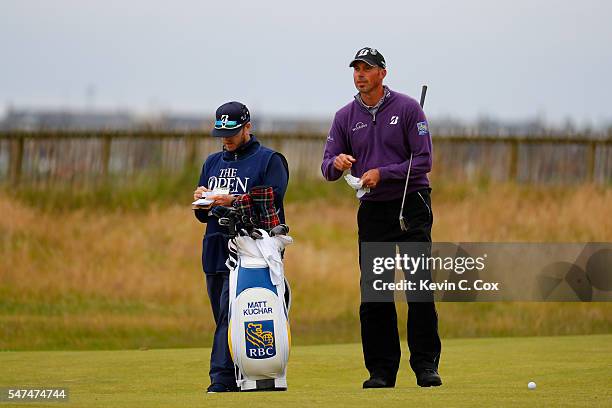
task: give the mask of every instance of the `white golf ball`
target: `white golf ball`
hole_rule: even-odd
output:
[[[536,388],[536,383],[532,381],[528,383],[528,387],[531,391],[532,390]]]

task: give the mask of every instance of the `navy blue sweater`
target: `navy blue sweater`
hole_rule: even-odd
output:
[[[282,223],[285,222],[283,199],[288,185],[288,168],[286,160],[281,154],[261,145],[254,135],[251,135],[251,139],[246,143],[233,152],[223,151],[212,154],[205,161],[200,176],[198,186],[204,186],[212,190],[216,187],[225,187],[230,189],[230,194],[245,194],[254,186],[270,186],[274,189],[275,205]],[[227,240],[228,228],[220,226],[216,217],[209,216],[208,210],[194,210],[195,217],[201,222],[207,224],[202,246],[202,263],[205,274],[212,274],[220,272],[228,272],[225,262],[228,257]]]

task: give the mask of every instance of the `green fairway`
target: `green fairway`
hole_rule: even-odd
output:
[[[417,387],[404,354],[396,388],[383,390],[361,390],[361,382],[367,377],[362,361],[360,345],[353,344],[294,347],[291,354],[288,374],[289,388],[288,392],[240,393],[206,395],[209,349],[171,349],[136,351],[0,352],[0,387],[17,386],[52,386],[69,388],[70,400],[68,404],[48,403],[44,405],[29,403],[25,406],[136,407],[244,406],[249,408],[275,406],[284,407],[341,406],[357,407],[428,406],[461,407],[484,406],[612,406],[612,335],[572,336],[516,338],[456,339],[443,341],[443,354],[440,370],[444,383],[443,387],[426,389]],[[529,380],[537,383],[537,390],[527,390]],[[23,406],[18,405],[0,402],[0,406]]]

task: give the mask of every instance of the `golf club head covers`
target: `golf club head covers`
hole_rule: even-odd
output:
[[[258,222],[256,214],[253,205],[253,200],[249,194],[245,194],[237,197],[234,201],[232,205],[238,212],[240,216],[241,220],[243,224],[252,224],[257,226]]]
[[[285,224],[280,224],[270,230],[269,235],[272,236],[284,235],[288,235],[289,231],[289,227]]]
[[[274,203],[274,193],[272,187],[264,186],[256,186],[251,189],[249,193],[250,197],[251,197],[254,209],[259,221],[259,227],[269,232],[273,228],[280,224],[280,220],[276,211]]]
[[[232,208],[228,207],[221,206],[218,206],[214,207],[210,210],[212,215],[218,218],[228,218],[232,216],[232,212],[233,212]]]

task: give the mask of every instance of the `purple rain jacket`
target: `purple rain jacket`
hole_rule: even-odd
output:
[[[374,168],[379,168],[381,178],[379,184],[360,199],[364,201],[388,201],[402,198],[404,189],[410,154],[413,153],[411,173],[407,193],[430,187],[427,174],[432,170],[432,143],[425,114],[416,100],[406,95],[388,90],[380,107],[373,113],[357,98],[336,112],[326,143],[321,169],[324,177],[330,182],[338,179],[344,174],[333,166],[334,159],[341,153],[350,154],[357,160],[350,170],[353,176],[360,177],[367,171]]]

